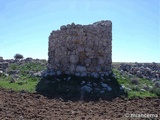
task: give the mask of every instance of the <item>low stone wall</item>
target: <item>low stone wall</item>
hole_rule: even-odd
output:
[[[73,74],[78,75],[82,74],[85,76],[89,74],[92,74],[93,76],[97,76],[100,74],[109,75],[107,74],[111,71],[112,57],[112,22],[107,20],[105,21],[95,22],[95,23],[88,25],[81,25],[79,24],[75,25],[74,23],[63,26],[60,27],[60,30],[52,31],[52,32],[49,37],[49,50],[48,54],[49,58],[48,60],[49,64],[49,68],[54,70],[59,71],[65,74]]]

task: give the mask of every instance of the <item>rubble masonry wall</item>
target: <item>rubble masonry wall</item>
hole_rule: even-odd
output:
[[[87,25],[74,24],[74,23],[63,26],[60,27],[60,30],[52,31],[52,32],[49,37],[49,45],[48,60],[50,68],[54,69],[66,74],[87,74],[94,73],[103,74],[107,72],[111,71],[112,57],[112,22],[108,20],[104,21],[96,22],[95,23]]]

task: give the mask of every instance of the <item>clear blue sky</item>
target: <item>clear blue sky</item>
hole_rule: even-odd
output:
[[[61,25],[65,25],[69,24],[73,22],[77,24],[90,24],[97,21],[104,20],[111,20],[113,25],[113,29],[112,33],[113,39],[112,46],[112,60],[115,62],[160,62],[160,0],[0,0],[0,56],[4,56],[4,59],[8,59],[12,58],[17,52],[25,56],[23,57],[42,58],[48,59],[48,38],[52,30],[56,30],[60,28]]]

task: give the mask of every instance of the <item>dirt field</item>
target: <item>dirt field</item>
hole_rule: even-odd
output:
[[[0,120],[123,120],[131,118],[129,117],[128,117],[131,113],[136,114],[136,113],[141,114],[159,114],[158,118],[156,117],[155,119],[160,119],[160,98],[149,98],[141,99],[139,98],[135,99],[117,98],[111,101],[106,101],[102,100],[96,101],[91,101],[87,102],[81,101],[64,101],[61,99],[50,99],[41,95],[35,93],[33,94],[29,93],[17,92],[1,89],[0,90]],[[138,118],[133,118],[136,119]]]

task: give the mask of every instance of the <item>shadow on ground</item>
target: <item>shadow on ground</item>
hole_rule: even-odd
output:
[[[36,87],[36,91],[40,94],[41,94],[51,99],[56,98],[61,98],[66,101],[70,100],[75,101],[83,100],[84,101],[95,101],[99,100],[99,99],[112,101],[114,98],[119,97],[126,97],[129,95],[123,90],[125,89],[121,89],[121,86],[115,78],[111,76],[111,75],[107,77],[103,77],[103,79],[98,78],[86,77],[78,77],[73,75],[69,76],[64,74],[63,75],[57,76],[47,76],[40,80]],[[105,87],[101,84],[106,84],[111,87],[112,90],[109,91],[108,89],[104,88]],[[82,89],[85,85],[86,89]]]

